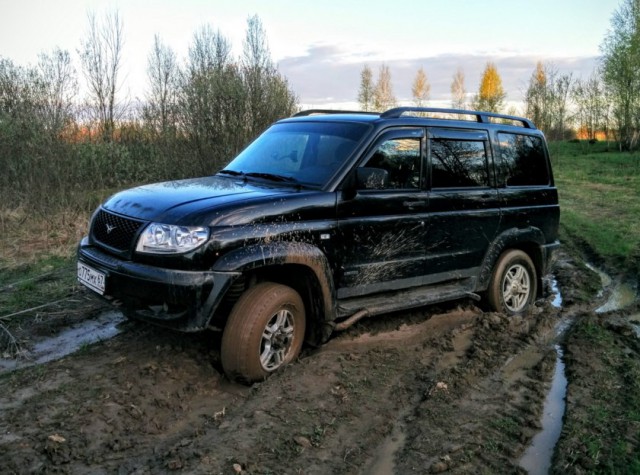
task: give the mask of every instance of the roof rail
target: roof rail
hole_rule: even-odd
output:
[[[398,118],[407,113],[413,112],[422,113],[431,113],[448,114],[474,116],[479,123],[488,123],[495,122],[490,119],[501,119],[521,123],[523,128],[537,129],[533,122],[526,118],[490,112],[466,110],[460,109],[435,108],[423,107],[398,107],[386,111],[379,116],[382,118]]]
[[[298,117],[314,115],[327,114],[376,114],[378,113],[373,112],[357,111],[343,110],[321,109],[311,109],[307,110],[304,110],[297,113],[291,117]]]

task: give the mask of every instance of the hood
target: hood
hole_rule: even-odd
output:
[[[226,208],[234,203],[262,197],[272,197],[276,195],[289,194],[296,190],[286,187],[269,187],[248,183],[225,177],[212,176],[207,177],[151,184],[125,190],[117,193],[111,197],[103,204],[103,208],[116,213],[143,220],[161,222],[171,224],[186,224],[195,217],[194,213],[200,215],[208,211],[209,219],[213,219],[212,212],[214,208]]]

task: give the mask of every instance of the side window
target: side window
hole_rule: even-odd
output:
[[[476,140],[468,140],[433,138],[430,142],[431,164],[431,182],[432,188],[489,187],[489,178],[487,164],[487,155],[484,141]]]
[[[418,138],[397,138],[385,141],[379,146],[371,157],[364,166],[368,167],[384,169],[388,172],[389,181],[387,189],[420,189],[421,161],[420,145],[422,141]]]
[[[506,133],[498,133],[500,147],[498,167],[502,178],[507,186],[525,186],[548,185],[550,180],[542,139],[538,137],[520,134]]]

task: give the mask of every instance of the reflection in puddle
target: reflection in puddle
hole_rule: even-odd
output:
[[[565,364],[563,360],[563,350],[559,342],[554,347],[556,354],[555,368],[551,387],[544,401],[542,421],[541,420],[542,429],[533,439],[520,461],[519,465],[531,475],[546,475],[550,468],[554,449],[562,430],[562,422],[565,410],[566,402],[567,381],[565,373]],[[557,308],[562,308],[562,296],[555,278],[551,281],[551,288],[553,295],[552,305]],[[572,323],[571,319],[563,318],[556,326],[556,341],[560,340]]]
[[[86,320],[63,331],[55,336],[36,343],[26,356],[19,359],[0,359],[0,373],[60,359],[80,349],[81,347],[112,338],[121,332],[117,325],[127,319],[118,311],[106,312],[91,320]]]
[[[542,420],[542,429],[533,439],[520,461],[520,467],[524,468],[531,475],[546,475],[549,471],[555,446],[561,434],[563,417],[566,403],[565,399],[567,386],[567,380],[565,374],[565,365],[563,359],[563,350],[557,343],[554,347],[556,351],[556,365],[551,388],[545,399]]]

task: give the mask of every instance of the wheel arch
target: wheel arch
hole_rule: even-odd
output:
[[[279,242],[275,243],[251,245],[226,254],[216,262],[213,270],[242,272],[249,283],[270,281],[286,285],[297,291],[303,300],[307,315],[307,331],[306,340],[312,344],[318,344],[327,339],[332,331],[336,313],[335,308],[335,288],[333,282],[331,269],[326,256],[319,248],[308,243]]]
[[[542,293],[542,275],[544,268],[544,256],[542,247],[546,241],[543,233],[540,229],[533,227],[525,228],[514,228],[507,230],[502,233],[492,242],[487,251],[483,260],[480,271],[476,290],[481,292],[487,290],[496,263],[502,253],[509,249],[517,249],[526,253],[531,259],[535,267],[537,283],[537,297]]]

